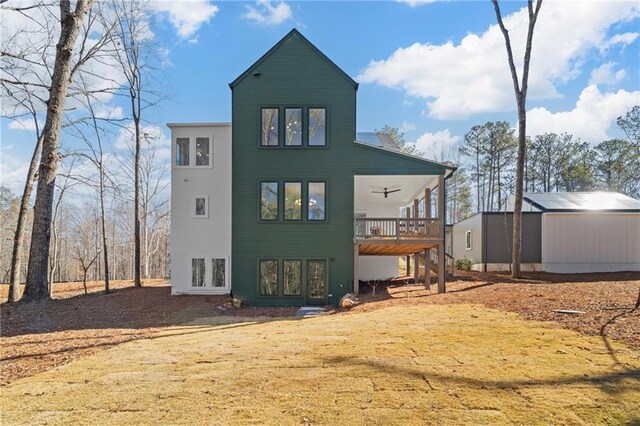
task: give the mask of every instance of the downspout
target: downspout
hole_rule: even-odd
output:
[[[483,272],[487,272],[487,241],[488,237],[486,232],[487,226],[487,217],[488,215],[483,212],[482,213],[482,236],[483,240],[482,251],[481,255],[483,263]]]

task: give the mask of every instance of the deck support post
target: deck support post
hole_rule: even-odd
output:
[[[437,210],[438,217],[440,221],[440,240],[438,244],[438,293],[446,293],[446,264],[445,241],[445,223],[446,219],[445,208],[445,200],[444,175],[438,175],[438,190],[437,201],[438,205]]]
[[[407,256],[406,257],[406,276],[410,276],[411,274],[411,256],[409,255]],[[409,219],[411,216],[411,210],[409,206],[405,210],[406,214],[406,218]],[[405,232],[409,232],[409,221],[406,221],[405,226]]]
[[[354,248],[353,271],[353,291],[355,294],[359,294],[359,246],[358,244],[354,244]]]
[[[419,280],[419,253],[415,253],[414,256],[414,284],[418,284]]]
[[[430,253],[430,249],[426,249],[424,250],[425,262],[425,285],[426,289],[430,291],[431,277],[431,268]]]

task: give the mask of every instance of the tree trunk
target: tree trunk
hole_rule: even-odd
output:
[[[519,136],[516,169],[515,194],[515,198],[513,216],[512,255],[512,267],[511,276],[515,278],[519,278],[521,274],[521,267],[520,263],[521,253],[522,217],[523,176],[524,166],[524,162],[526,151],[526,112],[524,99],[519,96],[518,103],[518,107],[519,125],[518,130]]]
[[[526,98],[528,87],[528,81],[534,29],[540,9],[543,0],[538,0],[534,9],[533,0],[528,0],[528,12],[529,22],[526,42],[521,85],[518,81],[518,76],[514,60],[509,34],[503,22],[498,0],[492,0],[497,20],[505,41],[509,66],[515,94],[518,112],[519,126],[518,153],[516,167],[515,197],[513,219],[512,271],[510,275],[514,278],[519,278],[521,274],[520,256],[521,250],[522,197],[523,191],[524,162],[526,151]]]
[[[14,240],[11,263],[10,282],[8,301],[13,303],[17,301],[21,279],[22,253],[22,247],[24,240],[26,218],[29,208],[29,204],[33,188],[33,183],[35,179],[37,170],[38,162],[41,153],[42,145],[42,137],[40,136],[37,141],[30,163],[19,210],[16,228],[14,236]]]
[[[141,235],[140,212],[140,156],[141,152],[140,127],[140,118],[134,113],[135,135],[135,150],[134,173],[134,193],[135,191],[134,200],[134,255],[134,283],[136,287],[142,287],[141,276]],[[135,102],[135,98],[133,98],[131,102]]]
[[[31,243],[26,285],[23,300],[27,301],[46,300],[50,298],[48,290],[48,273],[49,249],[51,234],[51,223],[55,182],[59,160],[60,134],[66,96],[70,82],[71,72],[72,50],[79,33],[84,14],[91,8],[94,0],[78,0],[75,11],[71,13],[69,0],[61,0],[60,5],[61,32],[56,49],[56,57],[51,82],[45,124],[43,131],[43,144],[40,164],[34,213]]]
[[[105,292],[107,295],[110,291],[109,274],[109,268],[108,249],[106,231],[105,217],[104,196],[104,172],[102,160],[102,153],[101,151],[100,166],[100,199],[101,219],[102,241],[103,248],[104,270]]]

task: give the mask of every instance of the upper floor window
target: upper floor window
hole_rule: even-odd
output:
[[[308,146],[326,146],[326,108],[309,108],[308,133]]]
[[[279,137],[278,128],[279,124],[278,113],[278,108],[262,108],[261,115],[261,146],[279,146]]]
[[[308,182],[308,189],[307,193],[308,199],[308,220],[325,220],[325,182]]]
[[[175,140],[175,166],[180,167],[211,167],[213,159],[213,141],[212,137],[198,137],[192,138],[188,137],[177,137]],[[196,143],[191,143],[193,138]]]
[[[285,146],[302,146],[302,108],[286,108],[285,111]]]
[[[261,182],[260,219],[262,220],[278,220],[278,182]]]
[[[189,154],[190,150],[189,148],[190,142],[189,138],[176,138],[176,166],[189,166]]]
[[[196,137],[196,166],[208,166],[210,159],[210,139],[207,137]]]
[[[285,199],[284,202],[284,220],[302,220],[302,182],[284,182],[284,188]]]
[[[467,230],[465,234],[465,249],[467,250],[471,250],[472,248],[472,232],[471,230]]]

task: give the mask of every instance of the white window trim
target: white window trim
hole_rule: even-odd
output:
[[[178,169],[212,169],[215,160],[214,155],[214,134],[203,135],[199,135],[184,136],[174,136],[172,142],[172,167]],[[209,165],[196,165],[196,138],[209,138]],[[177,139],[189,139],[189,165],[177,165],[176,162]]]
[[[192,218],[197,219],[208,219],[209,217],[209,196],[200,194],[201,195],[194,195],[192,198],[191,208]],[[204,198],[205,200],[205,214],[203,215],[196,215],[196,199],[198,199],[199,198]]]
[[[468,251],[472,250],[473,244],[473,239],[472,230],[467,230],[465,233],[465,250]],[[466,237],[468,236],[469,238]],[[468,242],[469,244],[466,243]]]

